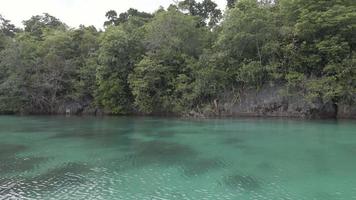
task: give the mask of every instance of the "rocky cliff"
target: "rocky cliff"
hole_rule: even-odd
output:
[[[188,115],[197,117],[206,116],[220,116],[224,117],[229,116],[233,117],[242,116],[267,117],[287,117],[310,118],[316,119],[331,118],[352,118],[356,119],[356,105],[338,104],[330,102],[325,102],[319,101],[309,102],[301,95],[293,94],[295,95],[286,95],[285,89],[283,87],[273,86],[266,86],[258,90],[252,89],[241,92],[237,95],[232,92],[228,92],[212,104],[211,109],[200,113],[198,112],[192,112]]]
[[[225,92],[225,94],[215,100],[204,109],[195,110],[185,114],[184,116],[200,118],[211,117],[244,117],[248,116],[253,117],[286,117],[309,118],[316,119],[335,118],[356,119],[356,105],[352,105],[328,102],[316,101],[311,102],[306,100],[302,95],[298,95],[297,92],[288,92],[294,95],[287,95],[284,87],[278,86],[266,86],[258,90],[254,89],[246,90],[237,94],[236,92]],[[72,101],[70,102],[64,102],[59,105],[56,112],[51,114],[91,115],[102,115],[109,114],[99,108],[93,107],[92,104],[91,99],[86,99],[85,101],[79,102]],[[136,115],[145,115],[141,113],[133,113]],[[170,114],[175,116],[178,114]]]

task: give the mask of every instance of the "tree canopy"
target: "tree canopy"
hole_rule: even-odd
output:
[[[258,90],[266,84],[277,84],[285,87],[307,101],[319,101],[336,104],[342,103],[356,104],[356,68],[355,64],[356,32],[356,6],[353,0],[326,1],[322,0],[228,0],[224,15],[213,1],[184,0],[165,8],[160,8],[154,13],[142,12],[132,8],[120,14],[113,10],[107,12],[103,32],[92,26],[86,27],[70,28],[63,22],[47,13],[34,16],[23,22],[24,29],[15,27],[11,22],[0,15],[0,113],[56,113],[63,104],[78,103],[113,114],[152,114],[159,113],[182,114],[194,109],[203,109],[212,105],[218,99],[227,93],[241,93],[248,89]]]

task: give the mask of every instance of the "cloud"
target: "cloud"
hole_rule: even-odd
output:
[[[93,25],[99,28],[101,28],[105,20],[105,13],[109,10],[114,10],[119,13],[124,12],[130,8],[135,8],[141,11],[152,12],[156,10],[161,6],[167,7],[169,5],[174,1],[170,0],[0,0],[0,12],[5,18],[11,20],[16,26],[22,26],[22,21],[28,19],[34,15],[41,14],[46,12],[58,18],[67,24],[72,27],[76,27],[81,24],[88,25]],[[214,0],[221,8],[225,7],[225,0]]]

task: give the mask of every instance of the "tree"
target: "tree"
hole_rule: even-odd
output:
[[[28,20],[23,21],[23,23],[25,27],[25,31],[38,38],[40,38],[45,30],[56,29],[66,30],[66,25],[60,21],[60,20],[53,16],[48,14],[49,13],[44,13],[43,15],[39,15],[33,16]]]
[[[0,16],[0,34],[2,34],[6,36],[13,37],[15,36],[16,32],[19,32],[19,29],[15,27],[16,26],[12,24],[11,25],[10,20],[5,19],[1,14]]]
[[[14,113],[21,112],[26,103],[25,94],[23,88],[26,83],[21,75],[25,74],[20,72],[24,69],[23,62],[21,62],[20,52],[21,50],[18,44],[14,43],[15,42],[11,42],[6,45],[4,50],[0,52],[0,113]]]
[[[12,36],[13,38],[18,31],[19,33],[19,29],[14,26],[14,25],[10,23],[10,21],[4,18],[0,15],[0,51],[4,49]]]
[[[94,98],[94,92],[96,89],[96,72],[99,66],[98,56],[99,42],[100,32],[97,31],[95,27],[91,26],[87,27],[81,25],[78,29],[71,32],[72,41],[72,48],[74,49],[73,56],[73,63],[76,67],[76,75],[77,77],[74,82],[74,88],[75,92],[72,93],[72,98],[80,102],[84,102],[88,101],[92,102]]]
[[[216,46],[218,54],[222,55],[220,64],[229,72],[235,74],[235,79],[239,87],[250,86],[261,87],[268,78],[268,67],[276,62],[279,62],[279,33],[276,25],[275,16],[273,13],[274,5],[269,5],[261,4],[256,0],[244,0],[237,3],[234,8],[229,10],[226,18],[222,25],[222,29],[217,41]]]
[[[204,33],[205,29],[198,28],[196,19],[194,17],[185,15],[176,10],[170,10],[168,11],[163,11],[157,14],[152,21],[145,26],[145,43],[147,47],[147,56],[140,62],[136,66],[134,71],[130,76],[129,81],[135,100],[135,104],[139,110],[146,113],[159,112],[181,112],[182,83],[192,75],[189,66],[192,61],[197,59],[203,50],[205,35]]]
[[[101,40],[99,52],[99,60],[100,66],[97,73],[97,83],[98,87],[96,91],[96,100],[98,104],[114,114],[124,114],[132,110],[131,101],[132,103],[132,95],[129,86],[127,82],[128,76],[133,70],[133,66],[140,57],[141,55],[141,46],[134,36],[136,34],[130,34],[124,30],[120,25],[116,27],[109,27],[103,35]]]
[[[116,11],[112,10],[108,11],[105,16],[108,18],[108,19],[109,20],[104,22],[104,26],[107,27],[110,25],[112,25],[117,26],[126,22],[131,18],[137,17],[143,19],[149,19],[153,17],[151,14],[145,12],[141,12],[135,9],[131,8],[129,10],[125,12],[120,14],[118,18],[117,15]]]
[[[354,56],[352,59],[345,59],[342,63],[338,63],[328,64],[325,68],[323,72],[327,74],[321,78],[315,79],[310,80],[307,84],[307,98],[311,101],[318,99],[320,99],[324,102],[331,102],[335,104],[341,103],[348,104],[354,104],[356,99],[356,64],[356,60]]]
[[[118,25],[117,22],[118,21],[117,16],[117,12],[113,10],[109,10],[111,11],[108,11],[105,15],[108,20],[109,21],[105,21],[104,24],[105,27],[111,25]]]
[[[354,25],[356,18],[355,12],[356,8],[355,4],[351,0],[333,1],[312,1],[299,0],[291,2],[285,1],[281,1],[281,12],[288,21],[287,23],[293,35],[284,49],[287,54],[289,68],[285,70],[287,75],[291,73],[297,73],[302,74],[306,77],[303,88],[306,92],[306,96],[310,101],[319,100],[336,104],[340,102],[352,103],[355,97],[353,96],[355,86],[354,75],[354,54],[356,41],[354,36],[356,32]]]
[[[0,66],[6,73],[1,86],[1,96],[7,106],[8,111],[34,113],[56,113],[59,105],[67,101],[74,90],[73,85],[73,80],[75,80],[75,66],[73,62],[73,56],[72,39],[70,32],[53,29],[47,29],[46,33],[42,33],[40,40],[30,32],[21,33],[16,35],[16,40],[13,40],[2,54],[2,59]]]
[[[227,7],[230,9],[234,7],[235,3],[236,0],[227,0]]]
[[[211,28],[215,27],[218,23],[222,17],[222,13],[220,9],[217,8],[217,4],[210,0],[205,0],[200,3],[201,2],[197,2],[194,0],[186,0],[179,2],[178,6],[178,8],[184,12],[188,12],[189,14],[193,16],[197,16],[201,19],[200,20],[199,26],[204,26],[208,25]]]
[[[148,113],[156,112],[165,111],[169,105],[164,105],[165,101],[164,96],[164,89],[167,83],[166,81],[170,76],[168,68],[161,65],[150,58],[146,57],[135,67],[134,72],[130,75],[129,79],[130,87],[132,88],[132,92],[135,98],[135,104],[141,112]]]
[[[70,32],[54,30],[53,32],[46,32],[42,37],[42,41],[38,42],[37,49],[38,58],[36,60],[39,62],[29,68],[34,71],[29,74],[31,81],[27,90],[29,97],[31,107],[30,112],[49,113],[55,113],[59,105],[69,100],[71,95],[74,91],[73,82],[76,78],[76,67],[73,61],[74,50],[72,47],[72,39]]]
[[[298,10],[299,15],[294,26],[297,40],[295,44],[298,50],[298,54],[303,57],[301,59],[303,67],[302,69],[306,74],[320,76],[323,69],[327,64],[333,62],[338,63],[347,58],[351,57],[353,51],[355,50],[356,42],[354,35],[356,34],[356,29],[352,28],[356,18],[355,11],[356,7],[353,1],[348,0],[327,2],[319,0],[312,3],[302,0],[295,2],[300,6]]]
[[[203,29],[197,27],[197,22],[194,17],[187,16],[177,11],[171,10],[173,11],[168,11],[159,13],[155,17],[152,22],[148,23],[145,27],[146,34],[145,43],[147,47],[148,52],[153,55],[159,55],[160,57],[169,59],[169,56],[175,57],[175,55],[179,56],[179,55],[183,54],[191,56],[198,58],[202,51],[205,37]]]

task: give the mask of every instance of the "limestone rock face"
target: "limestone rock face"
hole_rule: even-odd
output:
[[[77,115],[83,112],[84,108],[84,106],[78,102],[68,102],[64,104],[59,106],[58,113],[59,114],[70,114]]]
[[[306,101],[302,96],[294,95],[290,96],[284,95],[283,87],[275,86],[266,86],[258,90],[247,90],[241,95],[237,97],[232,94],[226,94],[224,98],[219,100],[220,116],[263,116],[286,117],[319,118],[335,118],[343,116],[347,118],[355,114],[349,113],[349,109],[343,109],[344,113],[338,109],[338,106],[330,102],[315,101],[311,103]]]
[[[91,104],[92,100],[87,99],[89,100],[77,101],[69,101],[61,103],[58,107],[57,111],[58,112],[54,114],[62,114],[81,115],[95,115],[99,112],[98,109],[91,107]]]
[[[339,118],[347,118],[356,119],[356,105],[348,105],[340,104],[342,105],[338,105],[338,109],[337,116]]]

